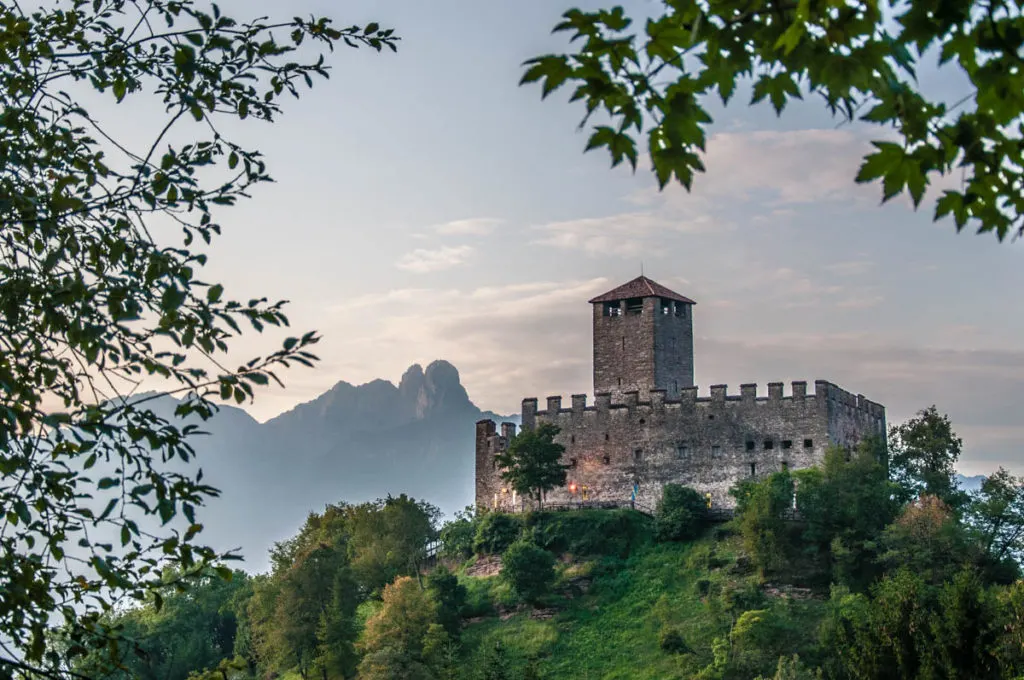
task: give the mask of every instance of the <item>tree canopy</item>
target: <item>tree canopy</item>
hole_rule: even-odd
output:
[[[519,493],[533,498],[540,506],[545,492],[565,483],[567,466],[560,463],[565,447],[553,441],[560,428],[550,423],[541,423],[537,427],[523,430],[512,440],[507,449],[496,457],[496,462],[502,469],[502,479],[508,483]]]
[[[135,395],[143,384],[181,397],[175,416],[211,417],[218,399],[245,402],[292,364],[313,365],[313,331],[285,339],[279,350],[228,368],[228,347],[241,332],[288,326],[282,302],[232,300],[221,284],[202,278],[206,246],[220,233],[222,212],[272,177],[258,149],[233,142],[225,133],[227,121],[275,121],[284,102],[329,73],[324,54],[340,44],[394,49],[397,37],[375,24],[339,28],[324,17],[239,20],[196,0],[58,0],[46,3],[15,2],[0,3],[0,509],[0,678],[17,671],[61,676],[72,659],[113,638],[102,617],[122,600],[162,602],[163,566],[173,565],[181,583],[218,561],[215,551],[196,542],[202,526],[196,510],[216,492],[194,468],[190,440],[199,427],[163,417],[150,407],[158,394]],[[152,134],[141,142],[126,135],[118,116],[135,116]],[[52,626],[63,626],[60,650],[53,645]]]
[[[571,99],[586,104],[581,129],[598,112],[586,149],[605,148],[615,166],[627,160],[636,169],[640,147],[645,148],[660,187],[675,179],[689,190],[697,173],[704,172],[703,156],[712,119],[706,107],[714,94],[727,106],[743,79],[753,83],[751,104],[767,100],[780,116],[790,101],[809,95],[820,97],[826,110],[843,121],[862,121],[888,130],[874,144],[855,177],[857,182],[881,181],[883,202],[906,192],[918,208],[928,187],[944,176],[953,176],[956,188],[945,188],[934,204],[934,220],[951,215],[958,231],[970,224],[979,232],[991,232],[999,239],[1024,235],[1024,147],[1019,140],[1024,97],[1024,74],[1020,67],[1020,51],[1024,43],[1021,12],[1018,4],[967,0],[918,0],[889,4],[868,0],[704,0],[660,0],[641,28],[622,7],[568,10],[554,30],[570,34],[575,50],[528,60],[522,82],[541,82],[543,97],[567,83],[572,89]],[[932,58],[944,72],[959,72],[965,82],[963,95],[950,102],[928,92],[917,76]]]

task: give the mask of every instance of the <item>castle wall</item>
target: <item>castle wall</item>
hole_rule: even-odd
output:
[[[738,481],[751,476],[759,477],[785,468],[800,469],[820,463],[829,444],[852,445],[862,437],[885,431],[884,408],[824,381],[816,381],[814,394],[808,394],[805,382],[793,382],[791,394],[784,396],[782,383],[769,383],[766,396],[758,396],[756,384],[742,385],[740,395],[729,395],[726,385],[712,385],[709,396],[698,397],[696,387],[682,388],[679,399],[667,399],[663,390],[649,391],[649,399],[641,401],[637,391],[625,393],[617,400],[610,394],[596,394],[594,405],[587,406],[585,395],[573,395],[571,406],[564,408],[560,397],[548,397],[545,410],[539,410],[536,398],[523,400],[523,428],[531,428],[542,422],[552,422],[561,429],[556,440],[566,447],[563,463],[570,465],[566,486],[549,492],[545,502],[562,503],[584,500],[629,500],[636,483],[638,503],[654,509],[664,484],[675,481],[710,495],[714,506],[731,507],[734,503],[727,491]],[[478,425],[477,480],[477,504],[492,508],[497,497],[498,507],[521,510],[523,498],[512,507],[511,492],[503,493],[500,472],[488,457],[508,442],[493,434],[493,425]],[[569,485],[575,483],[576,494],[569,493]],[[485,439],[486,449],[479,448]]]

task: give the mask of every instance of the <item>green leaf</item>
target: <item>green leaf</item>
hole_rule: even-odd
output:
[[[223,285],[219,284],[214,284],[207,290],[207,299],[208,303],[213,304],[220,300],[224,289]]]
[[[532,64],[520,79],[520,85],[543,79],[542,88],[542,99],[547,97],[550,93],[557,89],[573,74],[573,70],[569,63],[568,57],[564,56],[549,55],[528,61],[523,65]]]

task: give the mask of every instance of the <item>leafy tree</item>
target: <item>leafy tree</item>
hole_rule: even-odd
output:
[[[483,668],[480,676],[481,680],[510,680],[511,676],[510,665],[506,651],[500,641],[495,641],[492,647],[490,647],[486,655]]]
[[[843,448],[833,447],[827,450],[821,467],[795,472],[797,505],[804,526],[798,550],[822,558],[821,566],[831,579],[859,589],[867,588],[877,575],[874,562],[877,557],[876,542],[886,526],[895,519],[900,506],[893,496],[893,485],[889,482],[879,442],[864,441],[850,456]]]
[[[321,624],[331,602],[331,588],[336,582],[343,554],[337,546],[318,546],[306,555],[301,556],[293,567],[283,575],[277,597],[273,621],[274,635],[278,640],[275,646],[279,653],[284,652],[281,658],[281,671],[294,667],[305,680],[320,661],[324,631]],[[342,592],[341,597],[345,598],[349,595]]]
[[[118,657],[111,658],[109,650],[104,648],[76,662],[74,672],[85,675],[97,674],[112,678],[138,678],[142,680],[185,680],[191,672],[215,668],[223,660],[231,660],[236,639],[237,619],[232,605],[236,595],[248,591],[248,577],[243,571],[236,571],[226,580],[211,570],[194,582],[191,588],[182,590],[170,585],[161,590],[162,605],[158,610],[153,601],[111,618],[111,628],[118,631],[121,645],[132,651],[121,660],[122,668],[116,671],[105,667]],[[169,571],[165,578],[169,582],[175,581],[178,575]]]
[[[199,541],[198,507],[215,492],[191,466],[196,426],[164,417],[151,407],[159,394],[129,396],[145,381],[183,399],[174,416],[211,417],[217,398],[244,402],[291,364],[312,365],[315,333],[287,338],[280,349],[231,369],[224,366],[230,342],[246,327],[256,331],[288,324],[280,303],[232,301],[220,284],[202,279],[206,246],[220,232],[222,212],[271,177],[259,151],[226,138],[223,123],[248,119],[270,122],[282,111],[281,97],[300,95],[300,87],[327,73],[323,52],[339,43],[394,48],[396,37],[376,24],[338,29],[326,18],[239,21],[193,0],[58,0],[46,3],[0,3],[0,198],[0,508],[0,641],[0,676],[17,672],[57,677],[96,643],[117,651],[104,614],[125,603],[160,602],[162,562],[174,561],[184,585],[219,558]],[[106,109],[151,123],[152,134],[136,148]]]
[[[353,570],[359,582],[369,591],[377,591],[401,575],[418,575],[427,543],[437,537],[437,524],[441,515],[440,510],[431,504],[401,495],[345,508],[345,524],[348,535]]]
[[[902,568],[882,579],[873,589],[873,598],[838,594],[843,600],[840,611],[833,615],[824,643],[833,650],[840,667],[841,676],[858,679],[879,678],[1003,678],[996,655],[1000,642],[1000,619],[996,600],[972,570],[964,570],[940,586],[931,586],[910,568]]]
[[[821,671],[815,671],[810,669],[802,663],[798,655],[795,654],[789,657],[780,656],[778,662],[775,673],[770,679],[761,676],[756,680],[814,680],[822,677]]]
[[[522,430],[512,441],[506,450],[496,457],[496,462],[502,469],[502,479],[519,493],[537,500],[538,508],[542,505],[543,493],[565,484],[568,467],[560,462],[564,452],[564,446],[553,441],[559,432],[559,428],[551,423],[542,423],[535,428]]]
[[[667,484],[663,487],[662,496],[655,513],[655,532],[659,541],[677,541],[690,540],[698,536],[706,523],[707,507],[706,499],[694,489],[677,484]]]
[[[548,591],[555,575],[554,570],[555,560],[552,554],[527,541],[519,541],[512,545],[503,555],[501,576],[523,600],[535,605]]]
[[[442,545],[441,551],[444,556],[455,559],[466,560],[474,554],[474,541],[480,517],[473,506],[468,506],[462,511],[456,512],[455,517],[452,521],[445,523],[440,532],[440,538]]]
[[[458,677],[458,643],[439,622],[430,625],[424,638],[423,656],[426,664],[432,669],[439,680],[454,679]]]
[[[1024,180],[1024,160],[1015,128],[1024,106],[1016,72],[1019,62],[1019,7],[978,1],[951,3],[927,0],[890,6],[874,2],[798,2],[774,0],[753,4],[739,0],[662,0],[639,31],[622,8],[567,11],[554,31],[568,33],[578,48],[570,53],[546,55],[527,61],[522,83],[541,81],[543,96],[568,83],[572,88],[571,101],[583,100],[586,110],[582,128],[596,111],[602,115],[585,148],[607,148],[615,166],[626,160],[636,169],[641,134],[655,175],[662,188],[675,177],[689,191],[696,173],[703,172],[709,98],[716,94],[726,106],[743,78],[753,84],[752,104],[767,99],[780,116],[789,101],[811,93],[821,97],[827,111],[847,122],[861,120],[892,130],[896,137],[874,142],[875,150],[864,158],[856,182],[882,181],[883,202],[906,191],[917,207],[931,181],[954,174],[960,186],[945,190],[935,205],[934,219],[952,214],[958,231],[969,223],[1000,238],[1024,234],[1024,201],[1019,190]],[[916,78],[925,56],[938,55],[941,67],[962,73],[969,82],[962,97],[951,103],[924,93]]]
[[[947,580],[966,565],[978,563],[978,551],[951,510],[938,498],[931,496],[924,496],[907,506],[897,520],[884,531],[879,540],[882,551],[879,560],[890,572],[907,567],[925,581],[937,585]]]
[[[1024,557],[1024,481],[1000,467],[996,472],[985,478],[979,490],[971,494],[971,501],[967,510],[967,519],[969,524],[977,533],[985,549],[996,562],[1002,562],[1007,558],[1012,558],[1019,563]]]
[[[359,587],[350,566],[345,562],[335,568],[328,603],[322,612],[316,634],[318,646],[317,655],[317,664],[322,671],[325,678],[350,678],[354,676],[359,659],[354,646],[359,633],[359,625],[355,614],[360,601]]]
[[[513,543],[515,542],[522,532],[523,526],[519,517],[505,513],[495,512],[489,512],[484,514],[478,525],[474,542],[474,551],[479,554],[501,554]]]
[[[889,439],[889,462],[891,479],[900,487],[902,501],[909,502],[923,493],[935,496],[954,509],[960,508],[967,499],[965,494],[957,486],[955,465],[962,451],[962,440],[955,434],[948,416],[939,414],[935,406],[931,406],[918,412],[916,417],[900,425],[890,428]]]
[[[458,578],[442,565],[435,568],[428,576],[426,584],[426,589],[436,605],[438,622],[453,639],[457,639],[460,633],[462,620],[462,611],[467,599],[467,588],[458,582]]]
[[[736,485],[729,491],[737,500],[735,521],[738,527],[745,548],[756,565],[765,573],[779,569],[787,563],[787,557],[791,551],[790,529],[784,517],[785,513],[790,510],[794,493],[793,478],[788,472],[779,472],[757,481],[747,481]]]
[[[423,664],[423,644],[430,625],[436,623],[436,605],[411,577],[402,576],[383,589],[383,607],[367,621],[359,647],[365,656],[359,667],[360,677],[364,677],[369,671],[384,667],[384,660],[397,664],[401,669],[418,668]],[[413,671],[402,670],[391,676],[371,676],[376,677],[401,677],[400,673]]]
[[[435,680],[435,676],[426,664],[395,647],[389,646],[376,651],[369,652],[360,663],[358,677],[362,680]]]

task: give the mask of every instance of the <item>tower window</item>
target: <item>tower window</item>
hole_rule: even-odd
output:
[[[755,478],[756,474],[756,463],[751,463],[749,464],[750,470],[750,476]]]
[[[711,448],[712,457],[719,457],[721,453],[721,447],[718,445],[713,445]]]
[[[672,308],[673,304],[672,301],[664,298],[661,298],[661,313],[664,315],[668,315],[672,314]]]
[[[746,451],[753,451],[755,448],[755,442],[753,441],[747,441],[746,444]]]
[[[773,441],[771,440],[765,440],[763,446],[765,450],[772,450],[773,448]]]
[[[577,466],[577,459],[575,458],[571,458],[569,462],[571,468],[576,468]]]
[[[603,306],[603,315],[607,317],[616,317],[621,315],[621,308],[619,302],[615,301],[616,302],[605,302]]]
[[[626,301],[626,313],[632,315],[638,315],[642,314],[643,306],[643,298],[631,298]]]
[[[792,448],[792,441],[790,440],[783,440],[782,443],[782,448],[784,449],[788,449]]]
[[[625,349],[625,339],[624,335],[621,339],[621,347],[624,351]],[[621,378],[620,381],[621,383]]]
[[[804,440],[803,444],[804,448],[813,448],[813,440],[811,439],[804,439]]]
[[[788,471],[789,469],[789,464],[786,460],[781,462],[781,467],[783,471]]]
[[[677,302],[676,305],[676,316],[684,318],[686,317],[686,310],[687,306],[686,304]]]
[[[644,425],[646,422],[647,421],[643,418],[639,419],[639,425]]]
[[[610,463],[610,456],[606,455],[605,455],[603,459],[603,462],[605,465],[609,465]]]
[[[604,436],[605,441],[608,441],[609,439],[610,438],[608,433],[605,433]]]
[[[571,435],[570,439],[570,443],[573,444],[575,443],[575,435]]]
[[[676,447],[676,455],[677,459],[685,460],[689,459],[690,453],[688,444],[681,444]]]
[[[621,386],[622,384],[622,379],[620,376],[618,379],[618,385]]]
[[[642,449],[636,448],[638,449],[634,449],[634,460],[638,462],[642,459],[642,453],[643,455]]]

